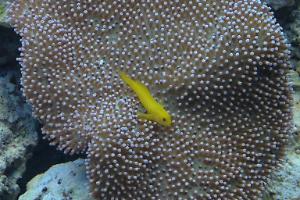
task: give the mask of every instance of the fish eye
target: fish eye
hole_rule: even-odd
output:
[[[162,118],[163,121],[166,121],[166,118]]]

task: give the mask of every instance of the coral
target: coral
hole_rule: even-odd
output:
[[[16,85],[9,82],[14,77],[13,73],[9,73],[4,76],[0,76],[0,150],[1,148],[0,157],[0,199],[8,199],[15,200],[20,190],[17,182],[21,177],[25,169],[25,164],[30,155],[29,149],[35,146],[37,142],[37,134],[35,131],[35,122],[31,116],[31,111],[28,106],[23,101],[20,95],[17,91]]]
[[[78,160],[71,162],[60,164],[55,165],[50,168],[44,173],[38,175],[30,181],[27,185],[27,190],[24,194],[19,197],[19,200],[47,199],[60,200],[64,199],[83,200],[92,200],[87,187],[82,187],[82,185],[88,185],[88,181],[85,174],[84,160],[78,158]]]
[[[94,197],[102,199],[259,199],[270,172],[279,164],[288,136],[292,129],[291,98],[287,75],[289,67],[289,51],[281,28],[276,22],[270,9],[259,1],[255,0],[150,1],[60,0],[34,0],[30,1],[18,0],[12,5],[10,15],[12,24],[22,38],[21,58],[23,91],[26,97],[33,106],[35,116],[42,122],[44,136],[67,153],[87,152],[86,164],[88,176]],[[164,105],[173,117],[173,127],[162,127],[154,122],[138,120],[136,114],[143,108],[130,89],[123,84],[117,72],[120,69],[147,86],[155,98]]]

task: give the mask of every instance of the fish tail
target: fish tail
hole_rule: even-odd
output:
[[[118,71],[119,74],[122,80],[127,83],[128,82],[133,80],[126,74],[126,73],[122,71]]]
[[[151,94],[147,87],[140,82],[138,81],[136,81],[130,78],[125,72],[119,71],[120,78],[132,89],[140,100],[144,107],[147,107],[147,102],[152,101],[150,102],[155,102],[155,101],[151,95]]]
[[[136,84],[134,80],[129,77],[126,73],[122,71],[118,71],[119,74],[121,79],[131,88],[134,90],[135,90],[136,86]]]

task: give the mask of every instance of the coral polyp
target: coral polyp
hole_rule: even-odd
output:
[[[23,92],[33,107],[35,116],[42,122],[44,136],[67,153],[85,152],[88,177],[91,184],[91,192],[98,199],[259,199],[269,174],[279,164],[287,138],[292,128],[291,117],[291,95],[287,74],[290,65],[288,45],[282,32],[282,28],[276,22],[269,8],[257,0],[191,0],[187,1],[175,0],[154,1],[144,0],[59,0],[17,0],[12,4],[10,12],[11,22],[22,38],[21,56]],[[141,81],[166,108],[172,117],[174,124],[170,127],[165,127],[151,121],[142,121],[137,118],[137,112],[143,112],[143,108],[137,98],[119,77],[118,70],[124,71],[135,80]]]

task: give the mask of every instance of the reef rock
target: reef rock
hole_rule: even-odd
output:
[[[271,6],[274,10],[277,10],[284,7],[289,6],[293,6],[295,2],[295,0],[262,0]]]
[[[292,82],[294,93],[293,98],[294,96],[293,117],[295,126],[294,137],[290,140],[290,144],[285,153],[284,161],[281,166],[276,172],[272,174],[268,183],[268,187],[266,191],[267,191],[265,195],[265,199],[288,200],[299,200],[300,198],[300,164],[300,134],[299,136],[300,130],[300,80],[299,75],[295,72],[291,72],[290,75]]]
[[[3,26],[9,26],[7,15],[7,12],[9,4],[12,0],[0,0],[0,25]]]
[[[89,194],[88,187],[89,183],[85,173],[84,160],[80,159],[75,161],[62,164],[58,164],[53,166],[43,174],[38,175],[30,181],[27,185],[27,190],[24,194],[19,197],[19,200],[48,199],[60,200],[64,199],[81,200],[94,200]]]
[[[11,200],[16,199],[19,192],[19,186],[17,185],[17,181],[21,176],[25,169],[25,164],[30,155],[30,149],[37,144],[37,134],[35,131],[35,122],[31,116],[29,107],[28,106],[21,97],[15,84],[10,82],[14,79],[14,74],[7,74],[0,77],[0,150],[0,199],[7,199]]]
[[[293,55],[297,62],[296,66],[297,68],[298,74],[300,71],[300,61],[299,63],[300,57],[300,2],[298,2],[296,8],[291,12],[290,16],[291,22],[287,25],[286,30],[287,28],[287,34],[292,45],[292,47]]]
[[[296,200],[300,199],[300,182],[299,184],[300,176],[300,155],[298,154],[292,153],[290,152],[287,156],[281,170],[277,171],[273,176],[272,181],[268,184],[270,185],[269,190],[269,195],[270,195],[272,199],[289,200]]]
[[[300,81],[299,74],[296,72],[291,72],[290,76],[293,83],[294,94],[293,95],[294,102],[293,109],[293,115],[294,123],[298,132],[300,131]]]

